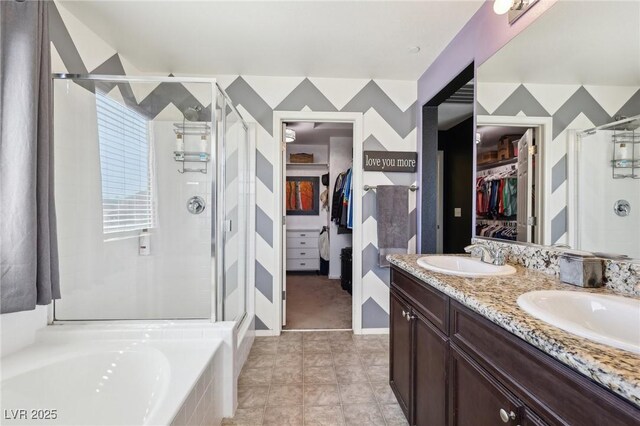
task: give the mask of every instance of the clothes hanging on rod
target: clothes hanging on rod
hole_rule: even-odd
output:
[[[517,215],[517,170],[515,166],[507,169],[503,169],[493,173],[487,173],[482,176],[478,176],[476,180],[476,200],[477,216],[482,217],[497,218],[512,217]]]
[[[518,233],[517,230],[517,221],[487,221],[477,220],[476,227],[476,235],[481,236],[516,241]]]
[[[348,169],[347,171],[339,174],[336,180],[333,193],[331,215],[331,220],[338,225],[338,234],[347,233],[351,233],[353,225],[353,199],[352,176],[352,169]]]

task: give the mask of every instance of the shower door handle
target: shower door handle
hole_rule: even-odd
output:
[[[224,228],[225,232],[231,232],[232,230],[232,220],[225,220],[224,223]]]

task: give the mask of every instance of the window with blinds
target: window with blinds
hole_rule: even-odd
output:
[[[152,177],[151,146],[149,140],[147,119],[141,115],[104,94],[96,91],[96,99],[102,187],[103,232],[107,234],[151,228],[154,223],[154,213],[152,195]]]

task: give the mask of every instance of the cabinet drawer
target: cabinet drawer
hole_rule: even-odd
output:
[[[319,234],[319,231],[287,231],[287,238],[318,238]]]
[[[319,259],[287,259],[287,270],[298,271],[311,270],[311,271],[319,269]]]
[[[637,424],[638,410],[628,403],[534,347],[465,307],[457,302],[451,301],[451,341],[460,347],[502,383],[548,424],[591,425],[626,425]]]
[[[287,249],[287,259],[315,259],[319,258],[319,250],[313,246],[309,248],[301,248]]]
[[[307,248],[307,247],[311,248],[318,249],[318,238],[300,238],[294,237],[296,238],[287,238],[287,248]]]
[[[447,296],[425,284],[419,283],[416,278],[411,278],[393,267],[391,275],[391,285],[397,289],[414,304],[415,309],[419,312],[435,325],[439,330],[448,335],[448,320],[449,300]]]

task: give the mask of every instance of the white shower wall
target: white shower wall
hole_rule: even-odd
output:
[[[596,133],[582,138],[578,143],[578,169],[577,192],[578,205],[577,212],[577,245],[581,250],[623,254],[636,259],[640,258],[640,179],[613,179],[611,163],[613,155],[612,131],[599,131]],[[631,214],[622,218],[614,213],[614,202],[624,199],[631,204]]]
[[[211,316],[211,208],[198,216],[188,214],[186,207],[187,199],[193,195],[201,195],[209,205],[211,189],[211,171],[206,175],[198,173],[179,174],[172,154],[176,144],[171,122],[152,122],[150,129],[155,150],[155,178],[156,224],[151,231],[151,254],[145,257],[138,254],[138,231],[105,235],[102,230],[101,179],[95,100],[93,93],[73,83],[56,80],[55,114],[55,192],[57,207],[58,239],[60,258],[61,289],[64,297],[55,304],[56,320],[108,319],[207,318]]]

